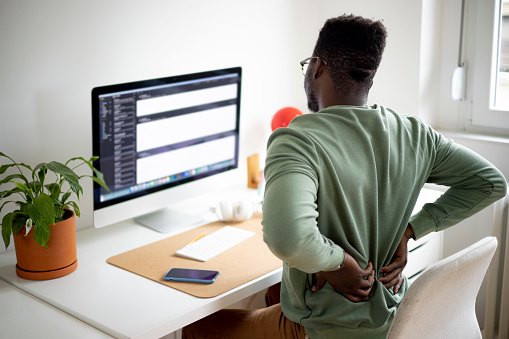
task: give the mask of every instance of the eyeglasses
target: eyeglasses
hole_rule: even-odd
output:
[[[303,75],[306,75],[307,70],[311,61],[314,59],[321,59],[324,64],[327,65],[327,62],[319,57],[309,57],[300,62],[301,67]]]

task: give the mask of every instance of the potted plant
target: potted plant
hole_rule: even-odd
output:
[[[14,211],[6,213],[1,222],[2,236],[6,249],[10,243],[11,233],[14,239],[17,262],[16,269],[18,276],[29,279],[39,280],[56,278],[73,272],[77,268],[75,215],[80,216],[80,211],[76,202],[70,199],[73,192],[78,200],[83,191],[79,181],[84,177],[89,177],[102,186],[108,189],[104,181],[102,173],[93,167],[92,162],[99,157],[92,157],[88,160],[81,157],[71,158],[64,164],[54,161],[47,163],[41,163],[33,168],[23,163],[18,163],[0,151],[0,157],[9,159],[11,163],[0,166],[0,191],[0,213],[5,206],[12,205],[16,206]],[[74,171],[78,166],[87,165],[95,175],[86,175],[78,176]],[[16,169],[15,174],[5,174],[9,168]]]

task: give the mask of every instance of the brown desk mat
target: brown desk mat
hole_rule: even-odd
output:
[[[197,297],[208,298],[217,296],[250,281],[275,270],[282,266],[282,262],[270,252],[262,238],[261,213],[256,213],[251,219],[240,223],[226,223],[218,221],[156,242],[109,258],[107,262],[118,267]],[[186,245],[201,234],[205,232],[209,234],[227,225],[256,232],[256,235],[251,237],[230,249],[205,262],[201,262],[176,256],[175,251]],[[171,267],[217,270],[221,273],[213,284],[208,284],[164,281],[163,276]]]

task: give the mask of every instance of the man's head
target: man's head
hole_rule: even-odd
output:
[[[352,15],[345,15],[327,20],[321,30],[313,52],[313,57],[320,57],[311,61],[305,84],[309,108],[313,111],[319,110],[313,87],[313,66],[317,63],[327,68],[328,74],[332,81],[333,92],[337,95],[349,94],[366,98],[373,81],[374,76],[380,63],[385,46],[387,33],[383,24],[379,21],[375,21]]]

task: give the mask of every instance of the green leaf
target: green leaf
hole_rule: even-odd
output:
[[[39,170],[42,169],[46,168],[47,163],[46,165],[46,163],[41,163],[37,165],[33,170],[34,173]]]
[[[27,221],[27,219],[26,218],[22,216],[16,215],[16,216],[13,221],[12,226],[12,233],[15,234],[21,231],[21,230],[25,225]]]
[[[81,157],[72,157],[74,158],[70,158],[66,163],[67,166],[70,162],[78,160],[80,160],[83,162],[76,167],[83,165],[82,164],[87,162],[87,160],[85,158]]]
[[[12,183],[16,185],[19,189],[24,191],[28,191],[28,189],[27,185],[26,185],[22,183],[20,183],[16,181],[9,181]]]
[[[7,176],[1,180],[0,181],[0,185],[3,184],[10,182],[13,182],[10,180],[15,179],[20,179],[24,181],[28,184],[28,181],[23,175],[19,174],[12,174]]]
[[[37,243],[43,247],[47,247],[47,242],[49,241],[50,233],[50,225],[47,223],[40,223],[34,222],[34,237]]]
[[[90,177],[93,181],[97,183],[104,188],[109,192],[111,191],[105,182],[103,178],[103,174],[100,172],[98,172],[99,176],[95,177],[95,176],[86,175],[82,177]]]
[[[84,162],[78,166],[83,165],[83,163],[87,164],[90,169],[92,170],[96,177],[87,175],[83,176],[84,177],[90,177],[97,183],[101,186],[105,188],[109,193],[110,191],[104,180],[104,178],[103,173],[96,169],[93,165],[93,161],[99,160],[99,156],[92,156],[88,161],[86,160],[82,157],[78,157],[70,159],[68,162],[75,160],[80,160]]]
[[[1,211],[6,204],[11,203],[15,203],[11,201],[5,201],[0,207],[0,213]]]
[[[69,204],[72,205],[72,206],[77,217],[80,217],[80,210],[78,205],[73,201],[69,201],[68,205]]]
[[[61,200],[57,199],[53,199],[53,203],[56,210],[58,209],[62,209],[64,205]]]
[[[28,205],[28,212],[30,219],[32,219],[34,226],[34,236],[37,243],[42,246],[47,247],[47,243],[49,239],[50,225],[55,223],[55,212],[52,199],[46,194],[43,193],[35,197],[33,202]]]
[[[1,166],[0,167],[0,174],[6,173],[5,172],[6,170],[11,167],[16,166],[16,164],[6,164]]]
[[[13,213],[8,213],[3,217],[2,222],[2,236],[5,246],[6,250],[7,249],[10,243],[10,238],[12,231],[12,225]]]
[[[62,204],[59,204],[59,206],[60,206],[56,212],[55,222],[59,222],[63,220],[64,213],[65,211]]]
[[[93,171],[95,175],[95,177],[92,177],[93,180],[108,191],[109,193],[110,191],[110,190],[105,181],[103,173],[96,169],[95,167],[91,166],[91,168]]]
[[[6,199],[10,196],[14,194],[19,194],[21,197],[26,199],[28,192],[20,190],[17,186],[7,191],[4,191],[0,192],[0,199]],[[0,209],[1,211],[1,207]]]
[[[30,191],[34,193],[33,195],[37,195],[38,193],[42,191],[42,187],[40,182],[38,181],[34,181],[29,183],[28,182],[27,187],[28,191]]]
[[[50,194],[51,198],[54,199],[58,199],[60,195],[61,191],[61,186],[56,183],[52,183],[44,186],[46,187],[46,188]]]
[[[64,194],[60,200],[64,205],[65,203],[70,196],[71,194],[71,192],[68,192]]]
[[[81,163],[75,167],[73,168],[76,168],[84,164],[86,164],[91,168],[93,168],[93,164],[92,166],[93,161],[95,161],[99,159],[99,157],[97,156],[91,156],[89,160],[84,159],[86,158],[80,157],[76,157],[69,159],[66,163],[66,165],[73,161],[81,161]]]
[[[30,166],[23,163],[17,163],[18,166],[25,167],[28,171],[32,172],[33,171],[31,167]],[[20,170],[21,172],[21,169]]]
[[[78,180],[79,178],[77,174],[71,169],[67,166],[61,163],[54,161],[51,162],[46,164],[47,169],[59,174],[63,176],[68,180]]]
[[[80,194],[80,193],[83,194],[83,190],[81,186],[81,185],[77,184],[79,185],[73,185],[70,183],[69,182],[72,191],[76,194],[76,195],[79,200]]]
[[[44,167],[43,169],[39,170],[38,175],[40,183],[43,184],[44,182],[47,171]]]
[[[28,218],[28,203],[22,202],[16,202],[16,203],[19,207],[19,209],[18,214],[22,214],[27,216]]]
[[[107,189],[108,189],[105,182],[104,183],[104,178],[103,173],[94,168],[92,168],[94,173],[95,173],[95,177],[92,177],[94,180],[95,181]]]
[[[0,156],[8,158],[13,163],[12,166],[21,166],[26,168],[31,172],[32,172],[32,168],[29,166],[23,163],[16,163],[12,158],[1,152],[0,151]]]
[[[15,162],[12,158],[1,152],[0,151],[0,156],[5,157],[9,159],[15,164]]]
[[[78,197],[80,193],[83,193],[83,190],[79,183],[79,176],[72,170],[67,166],[55,161],[46,164],[47,168],[52,171],[56,173],[61,175],[69,184],[72,191],[75,192]]]
[[[55,223],[55,209],[51,197],[44,193],[42,193],[35,197],[32,203],[28,205],[28,213],[30,217],[36,225],[44,223],[53,224]]]

